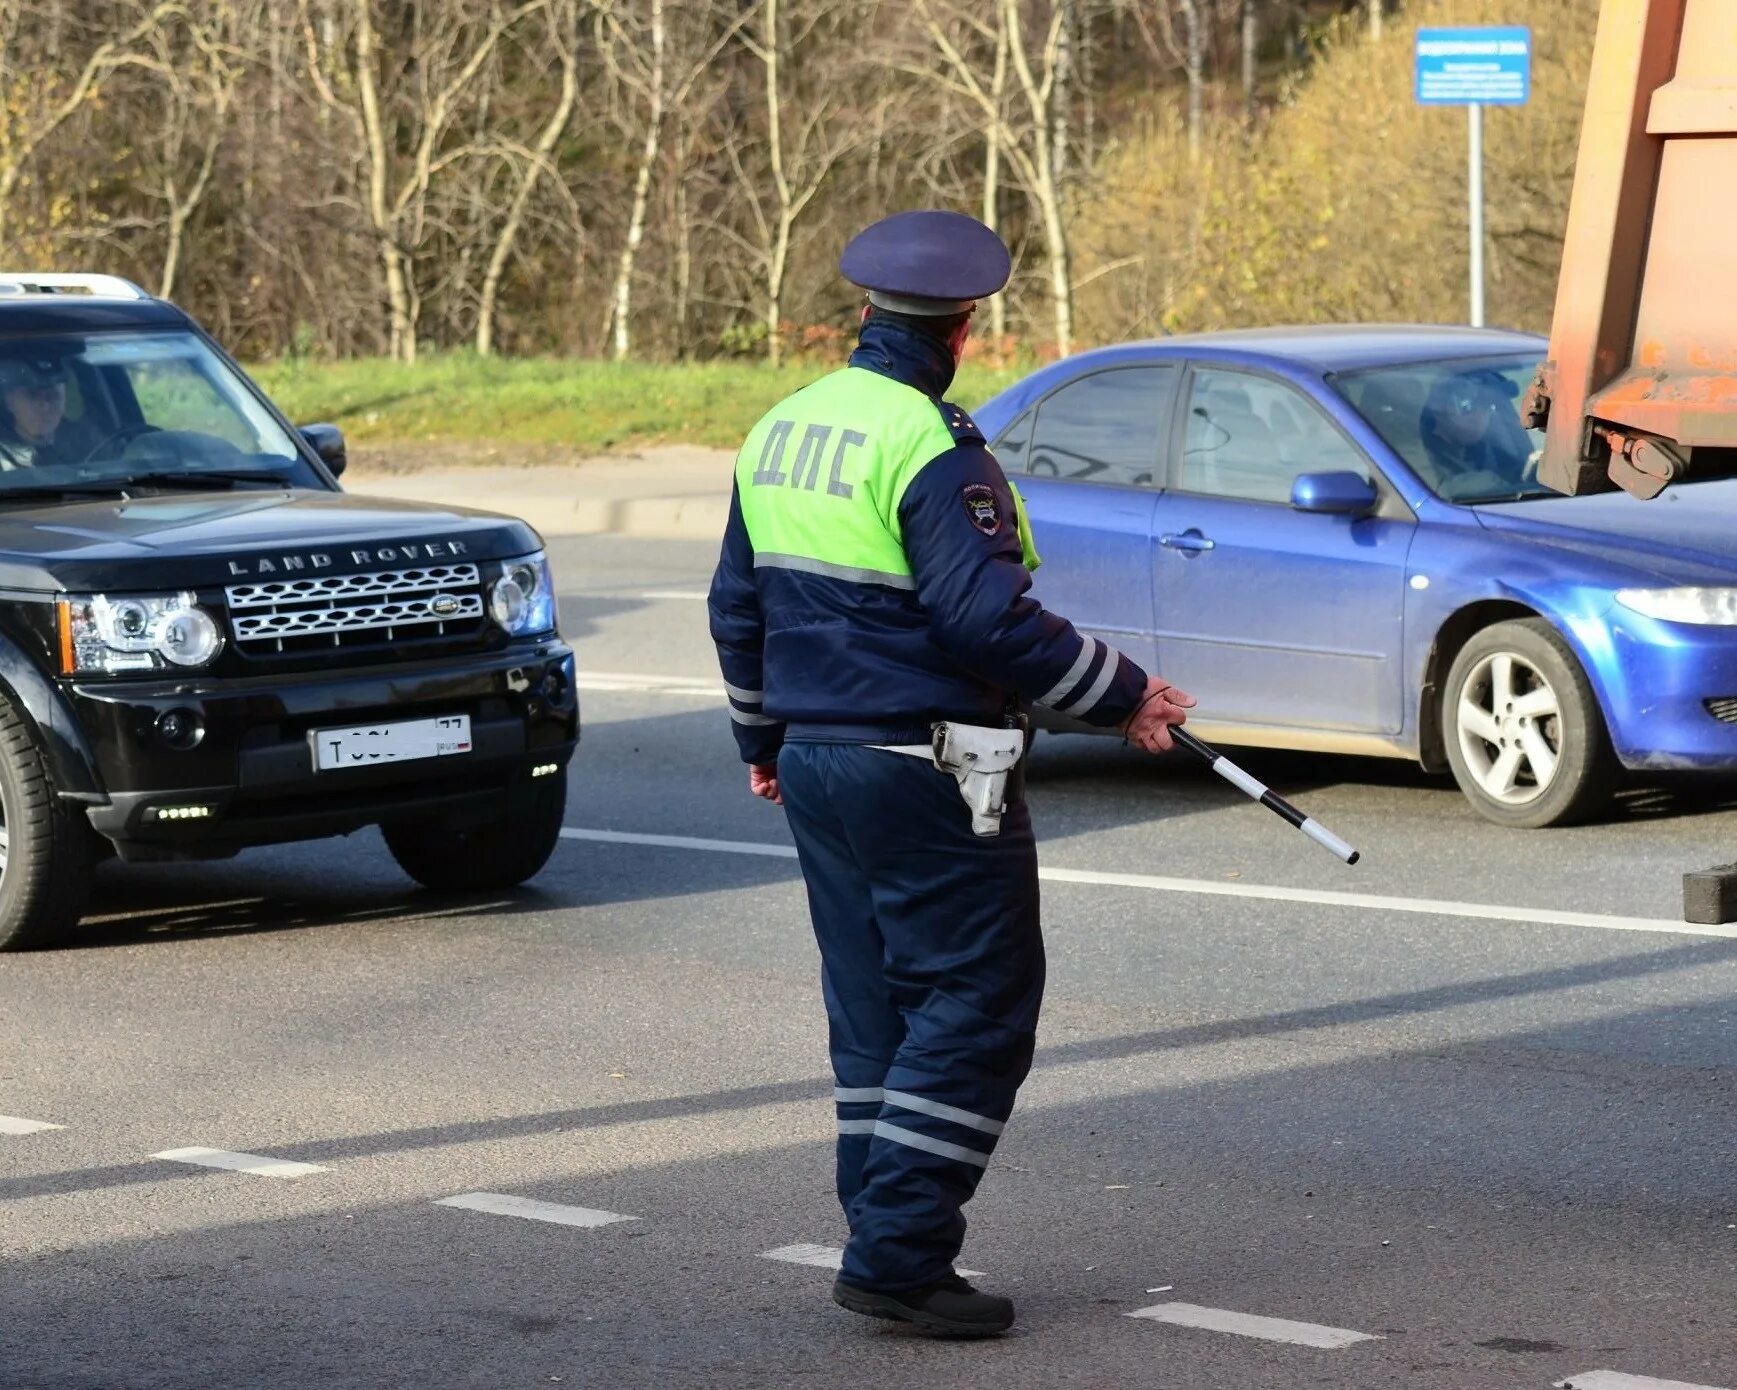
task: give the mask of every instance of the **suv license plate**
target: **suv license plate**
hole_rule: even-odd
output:
[[[334,729],[315,730],[309,735],[317,772],[458,755],[471,752],[469,715],[458,715]]]

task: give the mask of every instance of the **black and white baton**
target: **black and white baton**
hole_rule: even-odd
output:
[[[1306,815],[1223,755],[1182,728],[1171,725],[1170,732],[1175,742],[1203,759],[1212,770],[1253,799],[1258,801],[1349,865],[1356,865],[1361,853]]]

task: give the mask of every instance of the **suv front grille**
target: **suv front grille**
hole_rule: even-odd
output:
[[[475,564],[430,566],[362,574],[285,579],[232,586],[225,590],[234,639],[242,653],[253,655],[384,646],[402,634],[406,638],[472,635],[483,625],[484,608],[479,571]]]
[[[1706,699],[1704,703],[1706,709],[1714,717],[1723,722],[1737,724],[1737,697],[1718,697]]]

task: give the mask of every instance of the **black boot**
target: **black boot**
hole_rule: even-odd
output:
[[[890,1293],[862,1289],[839,1280],[833,1285],[833,1301],[850,1311],[872,1317],[909,1322],[929,1330],[960,1336],[992,1336],[1008,1330],[1016,1318],[1011,1299],[978,1292],[964,1279],[952,1273],[937,1282],[921,1288]]]

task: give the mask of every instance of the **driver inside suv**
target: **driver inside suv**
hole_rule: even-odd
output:
[[[66,361],[52,357],[0,357],[0,470],[78,462],[86,451],[79,446],[77,426],[66,419],[68,372]]]

